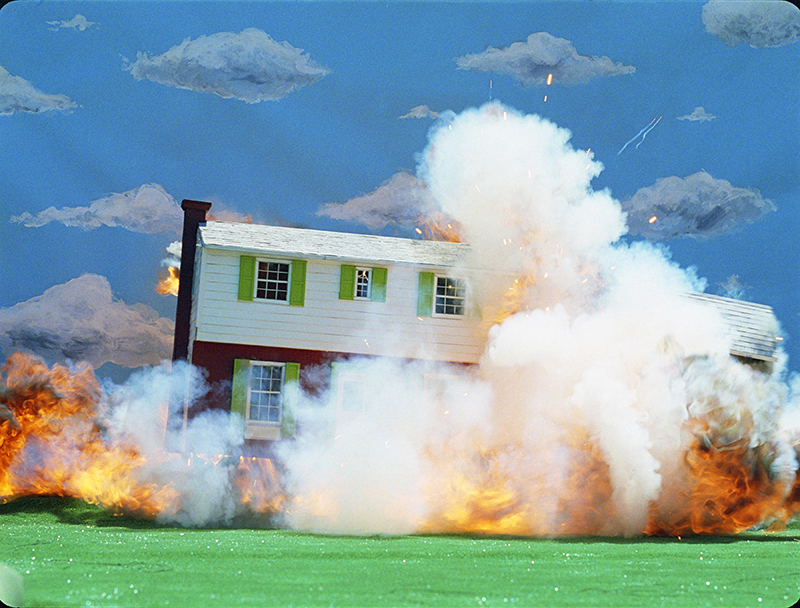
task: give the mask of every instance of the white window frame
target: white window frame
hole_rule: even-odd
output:
[[[253,301],[268,302],[287,305],[290,304],[292,280],[292,262],[288,260],[276,259],[257,258],[255,270]],[[282,299],[265,297],[258,297],[260,278],[259,280],[260,265],[263,264],[284,264],[288,266],[288,270],[286,284],[286,298]],[[266,293],[268,280],[266,278],[263,282],[265,283],[264,290]]]
[[[366,267],[356,267],[355,271],[354,290],[354,300],[370,300],[372,292],[372,279],[373,273],[372,268]],[[366,276],[366,294],[359,294],[359,287],[364,285],[362,282],[360,285],[359,278],[365,276]]]
[[[286,364],[279,362],[252,360],[250,364],[247,381],[247,396],[245,406],[246,439],[280,439],[280,430],[283,416]],[[266,407],[260,404],[253,404],[252,399],[254,392],[262,392],[253,390],[254,372],[257,367],[280,368],[280,384],[278,414],[277,420],[260,420],[251,418],[251,407]],[[276,394],[270,391],[265,394]]]
[[[466,279],[443,274],[434,274],[433,295],[433,308],[432,312],[433,316],[450,317],[460,318],[466,316],[467,308],[467,283]],[[440,296],[438,292],[440,279],[445,281],[460,282],[462,292],[462,296],[454,295],[456,296],[446,295]],[[440,297],[444,299],[444,307],[446,311],[449,301],[461,299],[460,312],[440,312],[438,310]]]

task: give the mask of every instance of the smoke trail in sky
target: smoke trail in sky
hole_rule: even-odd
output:
[[[618,156],[634,141],[641,136],[641,140],[636,146],[637,149],[644,140],[646,136],[656,125],[660,121],[662,117],[660,115],[657,120],[655,117],[648,125],[641,130],[633,137],[625,143],[623,147],[618,151],[617,156]]]

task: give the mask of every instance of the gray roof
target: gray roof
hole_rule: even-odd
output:
[[[468,244],[400,238],[252,224],[217,221],[209,221],[199,227],[199,240],[202,247],[252,252],[293,258],[298,257],[382,264],[402,264],[438,267],[453,266],[466,261],[470,248]]]
[[[713,305],[718,309],[726,323],[733,342],[730,354],[767,361],[776,361],[775,352],[777,348],[777,321],[770,306],[702,293],[691,293],[686,295],[693,299]]]

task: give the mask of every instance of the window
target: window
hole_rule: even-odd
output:
[[[355,285],[355,293],[354,295],[356,299],[370,299],[371,286],[372,270],[368,268],[356,268]]]
[[[255,298],[280,301],[288,301],[289,290],[290,264],[285,262],[272,262],[258,261],[256,283]]]
[[[436,276],[435,304],[435,310],[436,314],[456,315],[464,315],[466,292],[466,284],[464,279],[459,279],[441,276]]]
[[[367,300],[375,302],[386,302],[386,289],[388,269],[382,268],[359,267],[348,265],[341,265],[339,300]]]
[[[417,316],[422,317],[429,317],[434,314],[445,316],[466,316],[466,306],[467,284],[466,279],[445,276],[423,271],[419,273],[419,285],[417,307]]]
[[[307,262],[303,260],[294,260],[290,261],[258,259],[252,256],[241,255],[240,259],[238,291],[238,301],[254,301],[287,303],[292,306],[304,306]]]
[[[281,401],[284,369],[284,365],[264,364],[251,364],[247,419],[249,421],[267,422],[278,424],[281,419]]]
[[[270,362],[235,359],[231,400],[231,412],[239,414],[244,422],[244,438],[249,439],[272,440],[294,436],[295,426],[292,404],[293,386],[299,379],[299,364],[290,362]]]

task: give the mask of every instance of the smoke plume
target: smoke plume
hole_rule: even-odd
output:
[[[491,278],[474,274],[470,282],[488,328],[485,351],[478,367],[456,368],[430,362],[394,363],[384,360],[351,362],[349,371],[364,380],[364,404],[331,431],[331,415],[314,400],[300,409],[298,426],[307,432],[297,443],[282,446],[289,494],[284,523],[300,529],[345,533],[444,531],[525,534],[683,534],[734,531],[796,511],[797,505],[787,498],[795,482],[798,427],[781,413],[789,410],[787,389],[777,378],[750,368],[729,357],[730,341],[718,311],[681,295],[704,288],[704,281],[671,261],[667,250],[642,243],[625,245],[617,241],[625,231],[625,213],[608,191],[594,191],[590,182],[603,168],[589,153],[572,148],[569,132],[537,116],[526,116],[497,103],[466,111],[433,129],[418,172],[438,208],[458,222],[476,257],[464,267],[492,268]],[[733,501],[721,454],[761,474],[752,482],[754,496],[768,497],[753,512],[739,513]]]
[[[274,446],[282,475],[265,460],[254,470],[240,454],[242,435],[238,418],[219,411],[192,415],[195,397],[205,389],[197,371],[188,366],[158,366],[102,393],[85,371],[46,367],[14,354],[5,368],[5,389],[0,392],[0,431],[8,434],[0,459],[0,497],[33,470],[54,476],[41,462],[44,444],[49,461],[76,463],[78,473],[98,464],[85,460],[86,447],[123,466],[124,492],[114,495],[107,486],[78,486],[109,475],[54,472],[66,491],[127,512],[142,512],[179,525],[229,524],[243,515],[271,514],[271,522],[295,529],[347,534],[457,532],[527,535],[673,535],[733,533],[776,520],[786,521],[800,511],[800,486],[797,475],[800,446],[800,380],[783,383],[781,353],[774,367],[751,367],[730,356],[731,340],[719,310],[684,294],[704,289],[704,280],[674,263],[665,248],[644,242],[622,243],[626,214],[609,192],[590,185],[603,167],[589,152],[572,148],[569,132],[542,118],[495,103],[441,120],[432,131],[416,175],[434,206],[459,224],[473,255],[452,273],[466,278],[486,347],[474,366],[440,363],[422,344],[414,361],[365,357],[336,362],[334,392],[287,390],[299,436]],[[304,385],[320,388],[328,367],[302,369]],[[18,434],[39,424],[46,437],[22,444]],[[67,417],[44,414],[61,398]],[[211,463],[197,454],[226,455]]]

